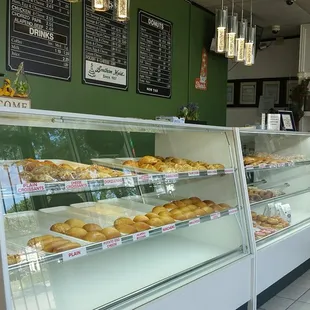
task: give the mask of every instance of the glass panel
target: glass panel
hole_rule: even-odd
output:
[[[310,135],[299,133],[270,133],[262,131],[252,132],[245,132],[241,132],[241,137],[246,175],[248,185],[249,199],[251,207],[253,220],[255,236],[260,245],[278,238],[309,221],[310,215],[310,211],[306,206],[310,196]]]
[[[2,115],[0,158],[1,162],[0,168],[2,207],[10,274],[12,299],[16,310],[69,309],[82,310],[118,304],[137,293],[142,293],[203,266],[209,271],[214,267],[211,263],[216,261],[219,268],[248,254],[248,239],[240,195],[236,180],[239,176],[232,130],[207,127],[175,125],[152,122],[139,124],[136,120],[111,121],[101,118],[64,116],[62,122],[47,123],[52,116],[39,112],[41,116],[26,115],[29,126],[17,126],[24,121],[17,115]]]

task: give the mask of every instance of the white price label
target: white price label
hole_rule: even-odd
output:
[[[189,226],[192,226],[200,224],[200,218],[196,218],[189,221]]]
[[[225,168],[224,171],[225,174],[232,174],[234,172],[233,168]]]
[[[268,167],[273,168],[277,168],[278,167],[277,164],[272,164]]]
[[[285,167],[285,163],[279,163],[276,165],[280,168]]]
[[[188,176],[190,177],[199,176],[200,174],[198,170],[196,171],[192,171],[188,172]]]
[[[219,212],[217,212],[210,215],[211,220],[213,220],[217,219],[221,217],[221,213]]]
[[[149,182],[150,179],[149,175],[138,175],[138,182],[142,183]]]
[[[293,162],[288,162],[288,166],[294,166],[296,164]]]
[[[164,233],[175,230],[176,228],[175,224],[170,224],[168,225],[162,226],[162,233]]]
[[[77,258],[87,255],[87,252],[85,247],[81,247],[81,248],[74,249],[63,253],[62,255],[63,259],[63,261],[68,261]]]
[[[136,241],[144,239],[149,237],[149,231],[144,231],[137,233],[133,234],[133,241]]]
[[[121,238],[117,238],[113,239],[102,242],[102,248],[105,249],[113,248],[118,246],[122,245],[122,241]]]
[[[178,179],[178,173],[170,173],[165,175],[166,179],[170,180],[174,180]]]
[[[118,186],[123,185],[123,179],[121,178],[106,178],[108,179],[104,179],[104,185],[107,186],[111,185],[114,186]]]
[[[46,190],[45,183],[41,182],[37,183],[32,183],[20,184],[16,186],[17,193],[24,193],[37,192],[41,192]]]
[[[88,187],[88,182],[85,180],[78,180],[76,181],[66,181],[65,184],[65,190],[70,190],[81,189],[79,190],[87,189]]]
[[[259,164],[259,168],[263,169],[266,168],[266,164],[262,163],[264,164]]]
[[[245,167],[247,171],[248,170],[253,170],[254,169],[253,165],[249,165]]]
[[[237,208],[232,208],[234,209],[229,209],[228,211],[230,216],[231,215],[235,214],[239,211],[238,210]]]
[[[217,170],[207,170],[207,175],[212,176],[213,175],[217,175]]]

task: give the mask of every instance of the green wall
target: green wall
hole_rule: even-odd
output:
[[[199,76],[201,60],[201,51],[205,41],[209,43],[214,31],[214,17],[210,14],[195,7],[183,0],[131,0],[130,42],[129,90],[126,92],[82,84],[82,4],[73,4],[72,73],[72,82],[66,82],[33,76],[29,76],[32,91],[31,95],[33,108],[118,116],[132,116],[152,119],[157,115],[175,115],[179,106],[183,105],[190,101],[199,103],[201,112],[200,119],[207,120],[209,124],[218,125],[226,125],[226,96],[227,74],[227,62],[224,57],[210,53],[208,69],[208,91],[199,91],[194,88],[195,78]],[[173,22],[173,48],[172,95],[171,100],[136,94],[136,63],[137,41],[137,15],[138,7]],[[5,72],[6,66],[6,0],[0,0],[0,72]]]

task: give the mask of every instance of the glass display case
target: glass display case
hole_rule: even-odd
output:
[[[165,286],[165,295],[169,290],[169,283],[174,281],[173,289],[184,284],[180,279],[185,276],[199,271],[201,277],[250,256],[249,211],[245,209],[239,181],[242,177],[238,164],[235,132],[230,128],[175,124],[134,119],[128,119],[34,110],[28,111],[0,108],[0,159],[1,213],[0,232],[3,281],[0,292],[6,296],[1,301],[7,309],[26,310],[73,310],[125,308],[124,303],[128,304],[138,296],[140,300],[130,310],[146,302],[141,297]],[[292,199],[294,193],[305,195],[291,183],[281,190],[291,189],[291,197],[286,191],[286,199]],[[262,179],[259,174],[254,176],[253,183],[267,179],[266,185],[271,184],[267,173]],[[281,174],[278,179],[272,179],[272,187],[283,185]],[[292,220],[303,221],[302,215],[293,214]]]
[[[310,231],[310,210],[309,206],[310,188],[310,134],[295,132],[275,132],[256,130],[240,130],[240,137],[241,141],[245,173],[244,177],[245,189],[248,193],[248,204],[252,212],[253,231],[256,240],[257,252],[257,293],[261,292],[308,259],[310,258],[310,253],[308,245],[308,238]]]

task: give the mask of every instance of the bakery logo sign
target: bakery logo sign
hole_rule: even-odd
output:
[[[127,70],[122,68],[115,67],[108,65],[94,62],[86,60],[86,78],[98,81],[116,84],[119,85],[126,85],[127,81]]]

